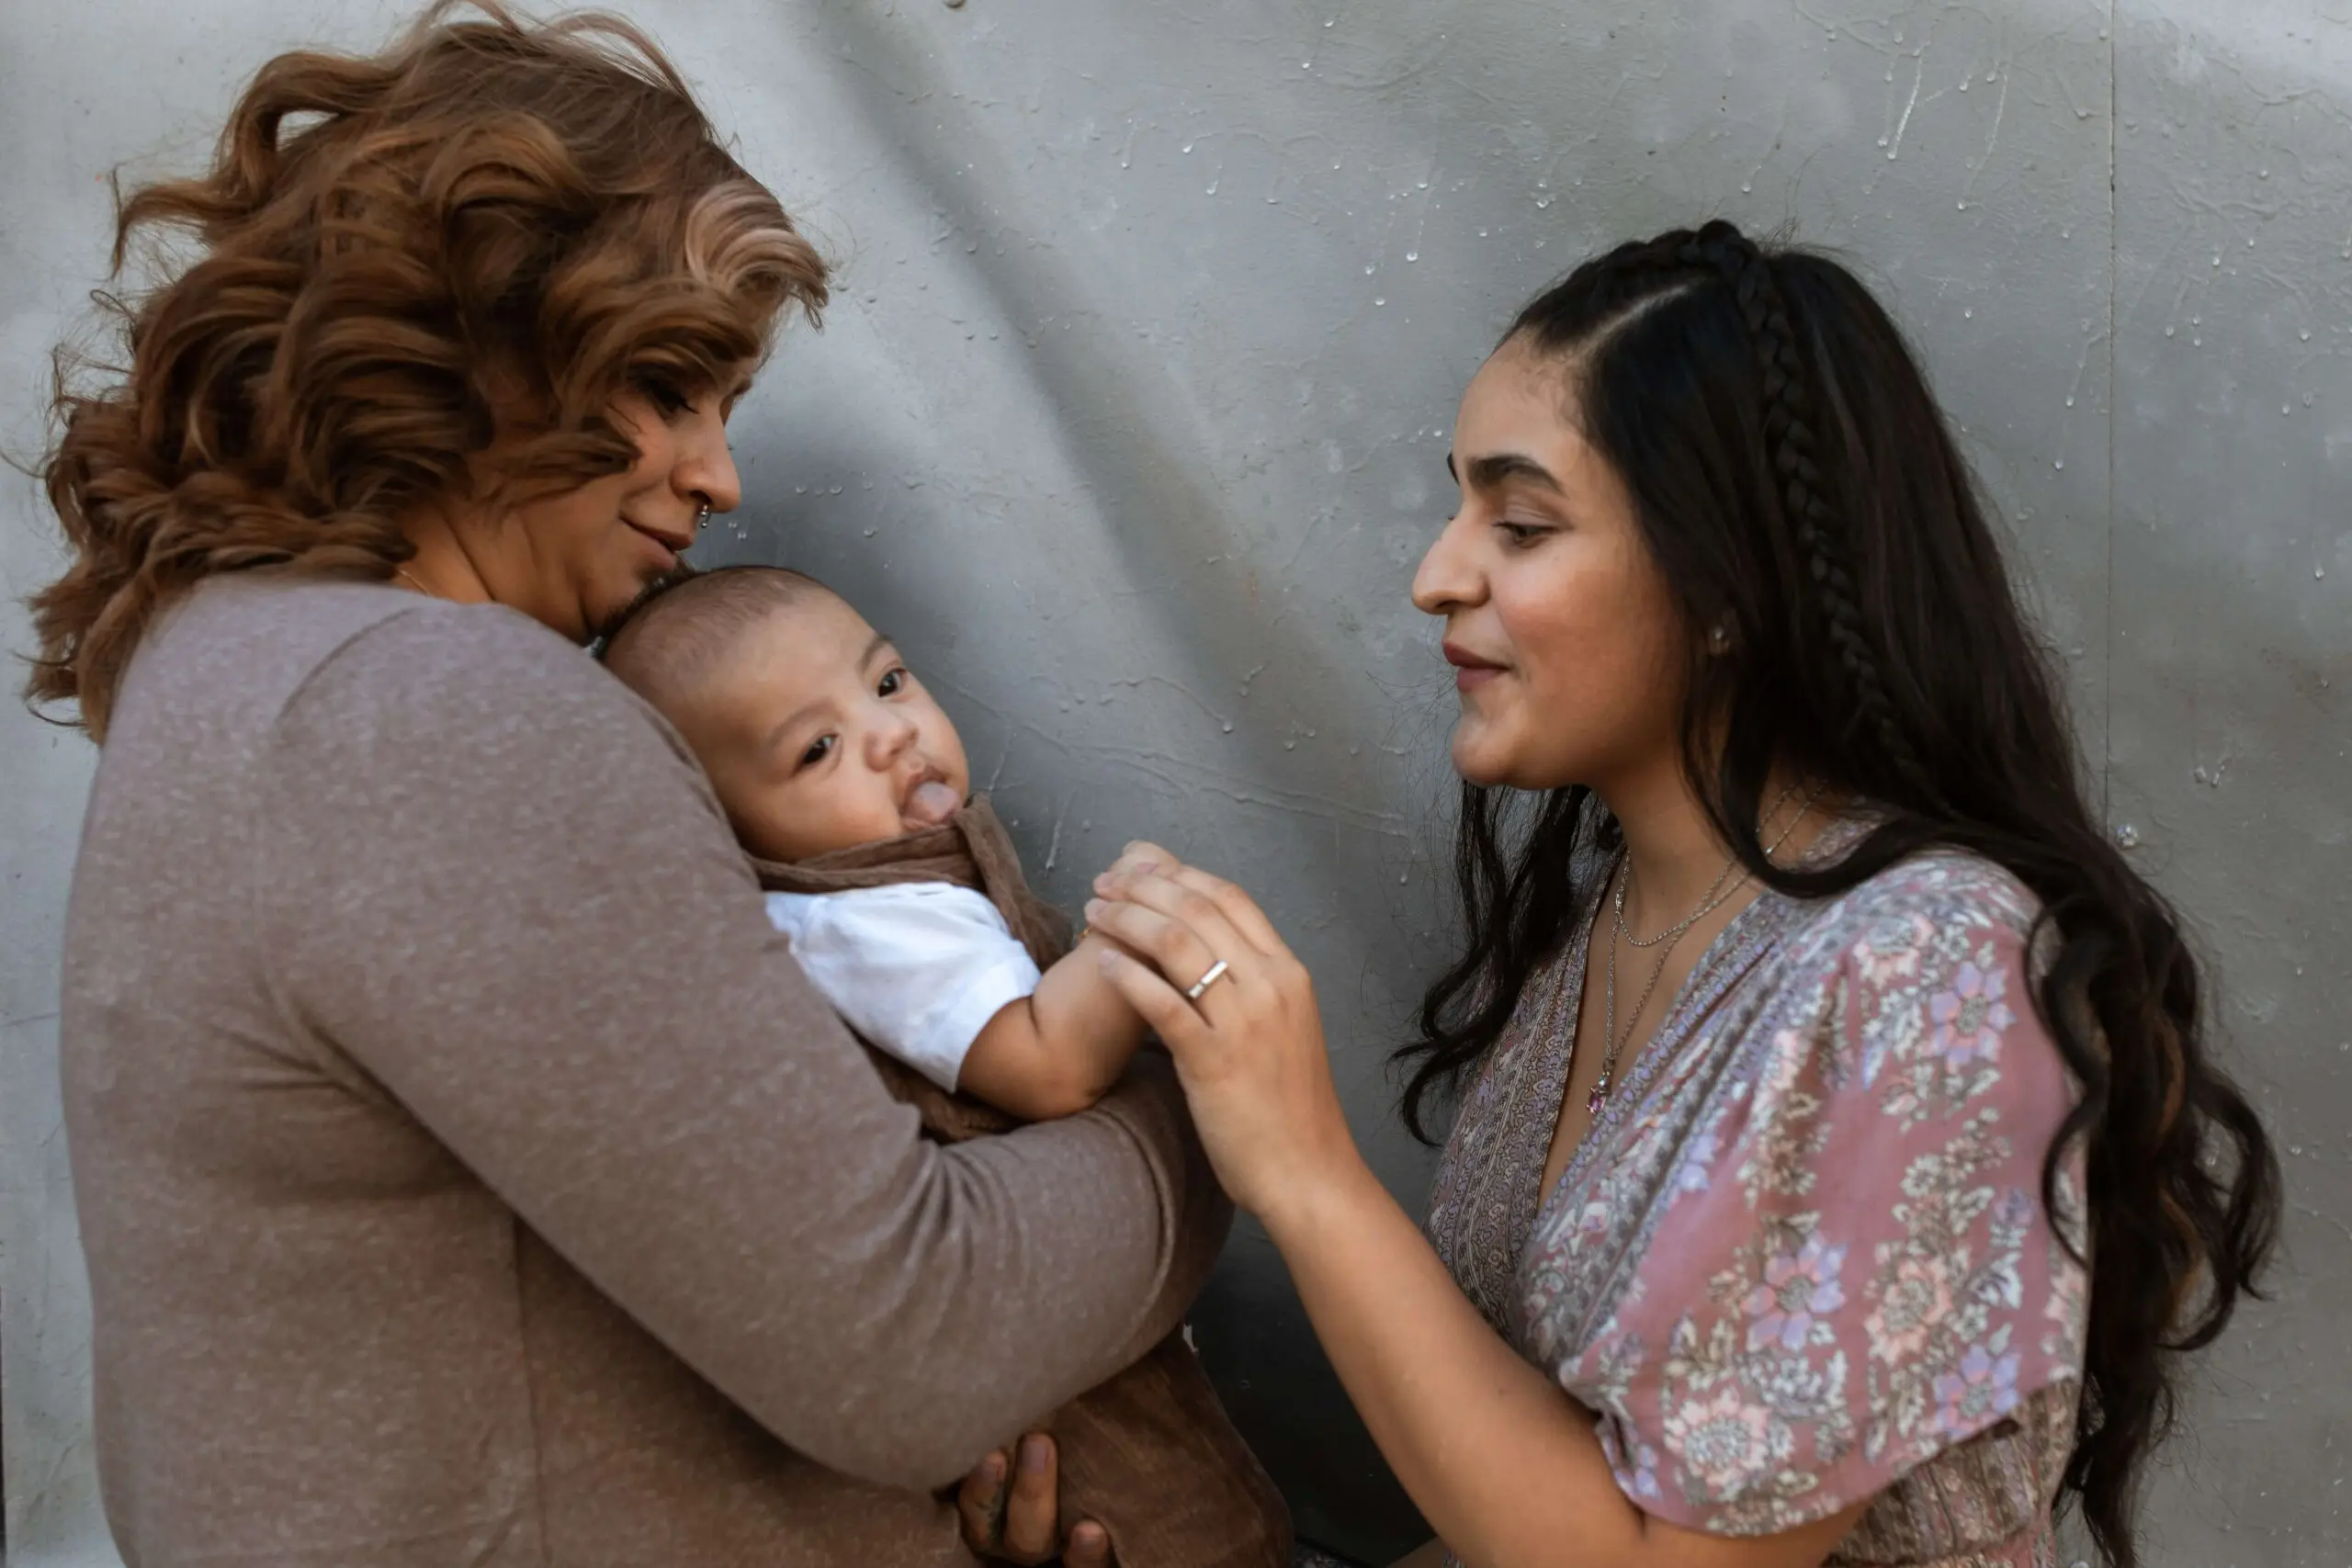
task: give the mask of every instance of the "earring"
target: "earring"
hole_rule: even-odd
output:
[[[1728,622],[1719,622],[1709,632],[1707,641],[1708,649],[1712,655],[1719,657],[1728,652],[1732,645],[1731,628]]]
[[[697,513],[695,522],[695,528],[697,532],[707,528],[712,511],[711,505],[706,502],[701,504]]]

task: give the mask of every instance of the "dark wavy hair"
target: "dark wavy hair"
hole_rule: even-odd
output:
[[[527,499],[628,469],[637,448],[606,413],[621,390],[691,396],[763,355],[777,318],[795,303],[813,316],[827,298],[825,266],[773,196],[728,156],[678,73],[646,37],[620,19],[592,14],[527,24],[496,3],[442,0],[395,47],[373,58],[294,52],[269,61],[234,106],[207,175],[141,188],[120,205],[113,258],[118,273],[135,236],[157,227],[193,231],[196,257],[135,303],[102,299],[119,324],[129,361],[101,390],[74,393],[62,356],[56,405],[62,431],[43,474],[73,558],[66,572],[30,601],[39,648],[27,690],[32,702],[77,702],[79,724],[102,741],[119,677],[158,610],[206,574],[257,570],[383,580],[412,554],[399,523],[421,508],[456,497]]]
[[[1525,307],[1506,335],[1566,365],[1581,432],[1626,482],[1645,545],[1690,629],[1731,623],[1733,656],[1709,659],[1690,641],[1683,765],[1715,829],[1760,883],[1801,898],[1833,897],[1928,846],[1953,846],[2003,864],[2040,898],[2036,1009],[2084,1092],[2044,1159],[2042,1199],[2058,1214],[2062,1162],[2078,1142],[2088,1168],[2090,1313],[2078,1438],[2064,1478],[2108,1563],[2136,1568],[2132,1521],[2144,1461],[2173,1421],[2178,1356],[2211,1342],[2256,1284],[2278,1232],[2281,1180],[2272,1145],[2246,1099],[2210,1060],[2198,965],[2168,903],[2128,865],[2092,810],[2052,664],[2027,627],[1977,490],[1901,331],[1862,285],[1836,261],[1793,249],[1763,249],[1722,221],[1624,246],[1588,264]],[[1532,972],[1559,951],[1594,897],[1594,853],[1617,840],[1604,806],[1582,786],[1525,796],[1464,784],[1455,861],[1468,948],[1426,995],[1403,1106],[1408,1127],[1426,1139],[1427,1105],[1497,1043]],[[1883,808],[1884,819],[1836,866],[1800,873],[1770,863],[1756,829],[1768,780],[1776,766]]]

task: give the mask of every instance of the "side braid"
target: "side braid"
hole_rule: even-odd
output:
[[[1747,323],[1763,373],[1764,432],[1770,460],[1781,484],[1785,512],[1808,564],[1826,627],[1852,691],[1858,721],[1868,725],[1892,764],[1924,803],[1940,803],[1940,794],[1899,723],[1867,633],[1838,517],[1825,497],[1812,419],[1812,396],[1796,333],[1768,261],[1735,226],[1717,220],[1678,247],[1678,260],[1717,272],[1732,288]]]

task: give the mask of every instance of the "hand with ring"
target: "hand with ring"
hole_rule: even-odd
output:
[[[1112,1568],[1110,1537],[1101,1525],[1087,1520],[1075,1525],[1065,1542],[1058,1529],[1057,1452],[1050,1436],[1031,1432],[1017,1446],[1017,1455],[1001,1450],[986,1457],[963,1482],[957,1495],[958,1513],[966,1546],[984,1560],[1026,1565],[1058,1561],[1067,1568]]]
[[[1333,1084],[1312,980],[1250,896],[1230,883],[1183,864],[1158,846],[1136,844],[1094,884],[1098,897],[1085,908],[1089,925],[1114,940],[1121,951],[1106,951],[1099,959],[1112,982],[1152,1027],[1172,1054],[1196,1123],[1220,1180],[1236,1202],[1264,1218],[1271,1206],[1307,1197],[1329,1178],[1351,1174],[1362,1164]]]

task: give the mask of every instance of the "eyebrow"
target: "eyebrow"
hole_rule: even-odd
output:
[[[760,745],[763,753],[774,749],[789,731],[796,728],[824,705],[821,699],[796,709],[770,730]],[[860,656],[857,666],[861,671],[869,666],[876,653],[892,645],[888,633],[877,632]]]
[[[1491,490],[1517,480],[1556,493],[1566,493],[1556,476],[1533,458],[1520,453],[1503,453],[1479,456],[1467,460],[1468,484],[1475,489]],[[1464,482],[1452,453],[1446,458],[1447,471],[1459,482]]]

